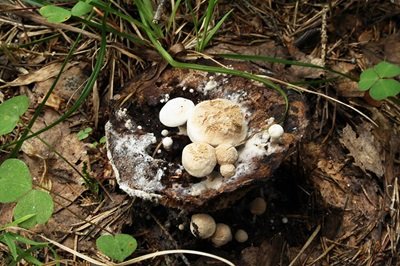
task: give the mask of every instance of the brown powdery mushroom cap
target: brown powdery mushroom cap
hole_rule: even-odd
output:
[[[282,123],[285,132],[277,144],[271,144],[269,134],[262,134],[276,121],[282,121],[285,113],[285,101],[279,93],[257,82],[235,76],[214,74],[194,70],[170,68],[166,68],[149,81],[145,70],[143,80],[139,77],[121,90],[121,104],[116,103],[105,129],[107,140],[107,155],[113,168],[119,187],[131,196],[138,197],[171,207],[188,210],[213,210],[225,208],[242,197],[261,180],[269,178],[282,161],[294,148],[305,132],[307,124],[305,104],[301,95],[294,93],[288,95],[290,105],[287,119]],[[173,141],[173,145],[167,150],[158,151],[164,137],[160,132],[167,127],[160,122],[159,113],[165,104],[163,99],[168,98],[172,99],[180,97],[193,101],[195,105],[204,102],[226,105],[227,110],[237,110],[233,123],[213,118],[218,122],[234,125],[238,140],[231,143],[232,147],[243,141],[243,145],[236,146],[238,158],[234,164],[236,168],[235,176],[224,178],[214,171],[201,179],[193,176],[183,169],[181,156],[184,147],[191,142],[188,136],[179,134],[177,127],[168,128],[168,135]],[[234,61],[220,61],[226,65],[230,65],[232,68],[250,73],[261,73],[263,70],[253,64]],[[218,142],[210,141],[215,147]],[[211,80],[213,87],[209,90]],[[214,65],[210,60],[207,64]]]
[[[247,136],[247,123],[243,113],[239,105],[229,100],[220,98],[220,99],[209,100],[201,102],[194,107],[187,121],[187,132],[189,137],[192,142],[205,142],[211,145],[216,146],[223,143],[229,144],[233,146],[239,145]]]

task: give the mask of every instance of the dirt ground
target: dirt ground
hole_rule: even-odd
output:
[[[218,222],[229,224],[233,231],[244,229],[250,238],[242,244],[234,240],[218,249],[208,241],[196,239],[189,231],[190,214],[205,210],[171,208],[138,198],[129,197],[118,187],[105,145],[93,143],[105,135],[104,127],[116,109],[115,101],[129,94],[133,84],[145,83],[154,69],[161,73],[169,68],[151,47],[133,47],[131,42],[109,33],[105,64],[87,101],[68,119],[41,135],[52,148],[35,139],[26,141],[19,156],[27,163],[36,182],[50,189],[56,205],[53,216],[47,224],[35,227],[27,236],[35,239],[42,235],[100,261],[106,259],[96,250],[95,239],[104,231],[131,234],[138,240],[138,248],[131,257],[162,250],[185,249],[202,251],[218,255],[238,265],[400,265],[400,204],[399,190],[400,164],[400,111],[399,98],[377,102],[358,90],[357,82],[320,69],[257,61],[251,63],[272,77],[308,89],[313,93],[299,92],[282,85],[289,94],[301,95],[307,111],[300,122],[306,125],[304,133],[283,155],[278,168],[269,176],[257,181],[250,190],[237,196],[223,209],[206,211]],[[362,71],[384,60],[400,65],[400,1],[393,1],[273,1],[219,1],[216,16],[220,17],[233,8],[233,12],[204,53],[216,54],[225,52],[268,56],[316,64],[347,74],[357,80]],[[36,11],[17,1],[0,5],[0,44],[0,101],[19,94],[27,94],[30,99],[30,109],[22,119],[26,125],[56,76],[76,34],[74,23],[64,25],[47,23]],[[93,29],[85,29],[82,40],[34,127],[33,132],[55,120],[77,100],[81,90],[92,70],[101,35]],[[181,254],[156,257],[139,265],[225,265],[211,258]],[[267,211],[258,217],[249,213],[249,204],[255,197],[263,197],[267,203]],[[12,204],[0,204],[0,225],[9,222],[12,216]],[[60,249],[59,254],[65,261],[65,265],[86,265],[84,261]],[[24,126],[20,126],[11,134],[0,138],[0,146],[18,138]],[[77,132],[89,126],[94,130],[84,142],[77,139]],[[118,1],[122,8],[131,14],[137,14],[130,1]],[[43,261],[51,261],[51,252],[43,250],[35,255]],[[36,39],[55,34],[49,41],[19,47]],[[118,19],[110,20],[110,24],[123,31],[125,26]],[[162,43],[167,49],[180,39],[171,37]],[[0,261],[8,256],[6,247],[0,244]],[[90,187],[82,181],[82,175],[93,178]],[[178,13],[177,20],[181,23],[190,18]],[[343,104],[353,106],[366,115],[368,119]],[[334,97],[343,103],[333,102],[324,96]],[[0,152],[0,159],[6,158],[8,150]],[[60,152],[66,161],[55,154],[54,150]],[[171,8],[167,2],[165,13]]]

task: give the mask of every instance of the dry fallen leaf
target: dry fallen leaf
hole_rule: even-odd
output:
[[[22,75],[17,78],[16,79],[1,86],[0,85],[0,89],[7,87],[19,86],[26,85],[36,82],[44,81],[55,76],[59,73],[62,63],[53,63],[25,75]],[[67,63],[65,70],[72,66],[77,63]]]
[[[28,165],[34,179],[39,180],[46,179],[50,181],[51,191],[56,195],[58,194],[63,195],[63,198],[58,198],[58,202],[62,205],[67,205],[74,201],[86,188],[82,183],[82,178],[66,161],[70,162],[78,171],[82,171],[83,164],[89,161],[87,153],[83,142],[79,141],[75,133],[71,133],[69,129],[69,124],[65,121],[39,135],[39,137],[53,147],[50,148],[37,138],[33,138],[25,141],[22,147],[22,151],[27,155],[24,160]],[[32,131],[34,132],[48,125],[58,118],[58,114],[51,109],[47,109],[42,117],[39,117],[33,126]],[[53,152],[54,150],[61,154],[65,159],[65,161]],[[62,206],[56,205],[56,210]]]
[[[365,172],[370,171],[381,177],[384,173],[384,169],[381,157],[383,153],[381,144],[374,136],[371,131],[371,128],[364,124],[357,128],[357,133],[348,125],[343,129],[342,136],[339,141],[349,150],[349,154],[354,158],[354,164],[359,167]]]
[[[85,70],[88,64],[84,63],[74,62],[72,66],[65,70],[61,76],[57,84],[46,103],[46,106],[52,107],[56,110],[60,110],[61,104],[72,100],[76,100],[80,96],[80,92],[88,78],[88,76]],[[37,82],[33,91],[37,103],[40,103],[45,95],[46,95],[51,86],[54,81],[54,78],[50,78],[43,81]]]

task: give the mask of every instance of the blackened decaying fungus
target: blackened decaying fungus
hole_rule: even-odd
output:
[[[285,132],[280,138],[278,144],[271,143],[268,128],[284,117],[285,103],[283,97],[277,92],[260,83],[239,77],[214,74],[191,70],[166,68],[159,77],[151,82],[136,81],[126,87],[131,97],[125,105],[117,107],[106,126],[108,156],[115,172],[120,187],[130,195],[155,201],[167,206],[190,210],[202,208],[215,209],[224,207],[239,198],[258,180],[268,178],[278,166],[289,150],[303,135],[307,126],[306,107],[300,95],[296,94],[288,95],[291,107],[283,126]],[[238,158],[235,164],[235,173],[232,177],[224,178],[218,173],[219,165],[208,176],[201,179],[192,176],[182,167],[181,158],[183,148],[192,141],[186,136],[180,134],[178,128],[168,128],[159,121],[159,113],[166,100],[181,97],[191,100],[195,105],[209,99],[226,99],[237,104],[243,114],[248,130],[246,137],[236,148],[238,152]],[[233,68],[253,73],[259,72],[258,67],[246,63],[224,62]],[[168,136],[174,141],[169,150],[161,146],[164,137],[161,133],[164,129],[168,129]]]

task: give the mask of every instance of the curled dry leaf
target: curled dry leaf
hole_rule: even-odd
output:
[[[340,142],[349,150],[349,154],[353,157],[355,161],[355,165],[359,167],[365,172],[370,171],[381,177],[384,173],[384,169],[381,154],[383,154],[381,143],[375,138],[371,131],[371,128],[365,125],[362,126],[357,129],[357,133],[348,125],[343,129],[342,136]]]

